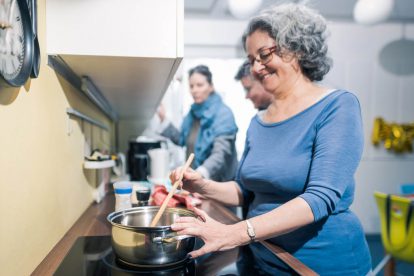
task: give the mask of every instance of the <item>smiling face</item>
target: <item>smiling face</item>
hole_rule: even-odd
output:
[[[189,79],[190,89],[191,94],[196,104],[200,104],[204,102],[214,90],[214,89],[213,85],[208,82],[207,77],[202,74],[196,72],[191,75]]]
[[[257,30],[247,37],[246,42],[246,48],[248,59],[251,63],[251,73],[262,85],[264,89],[274,94],[282,93],[290,89],[301,74],[296,58],[282,58],[277,54],[278,50],[272,51],[273,47],[277,46],[275,40],[269,36],[267,32]]]

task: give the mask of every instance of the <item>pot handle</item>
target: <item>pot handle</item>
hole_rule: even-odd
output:
[[[163,237],[156,237],[151,240],[155,243],[173,243],[187,238],[194,237],[190,235],[180,235],[178,236],[173,236],[167,237],[169,236]]]

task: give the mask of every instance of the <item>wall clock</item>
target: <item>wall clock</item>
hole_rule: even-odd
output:
[[[30,76],[33,65],[33,46],[34,42],[33,37],[33,32],[29,10],[26,0],[0,0],[0,76],[2,81],[6,83],[6,85],[18,87],[24,84]]]

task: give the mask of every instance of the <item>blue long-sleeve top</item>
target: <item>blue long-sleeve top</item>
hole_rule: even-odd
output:
[[[245,203],[249,205],[247,217],[254,217],[270,211],[296,197],[301,197],[309,204],[314,216],[314,223],[280,236],[270,239],[270,241],[282,247],[321,275],[365,275],[371,268],[371,262],[363,231],[358,219],[349,209],[353,201],[355,187],[354,174],[363,152],[363,135],[360,106],[356,97],[348,91],[336,90],[305,110],[283,121],[275,123],[264,123],[258,114],[253,118],[247,132],[245,151],[241,160],[236,180],[242,188]],[[275,257],[257,244],[250,244],[253,254],[264,271],[272,274],[279,273],[280,266],[273,261]]]

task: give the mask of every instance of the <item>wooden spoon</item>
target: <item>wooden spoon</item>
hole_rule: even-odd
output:
[[[161,217],[167,206],[169,201],[172,197],[175,191],[182,180],[184,172],[185,172],[190,165],[193,160],[195,154],[191,153],[187,160],[185,164],[182,168],[179,177],[176,181],[172,187],[170,191],[160,208],[150,225],[150,227],[155,227]]]

